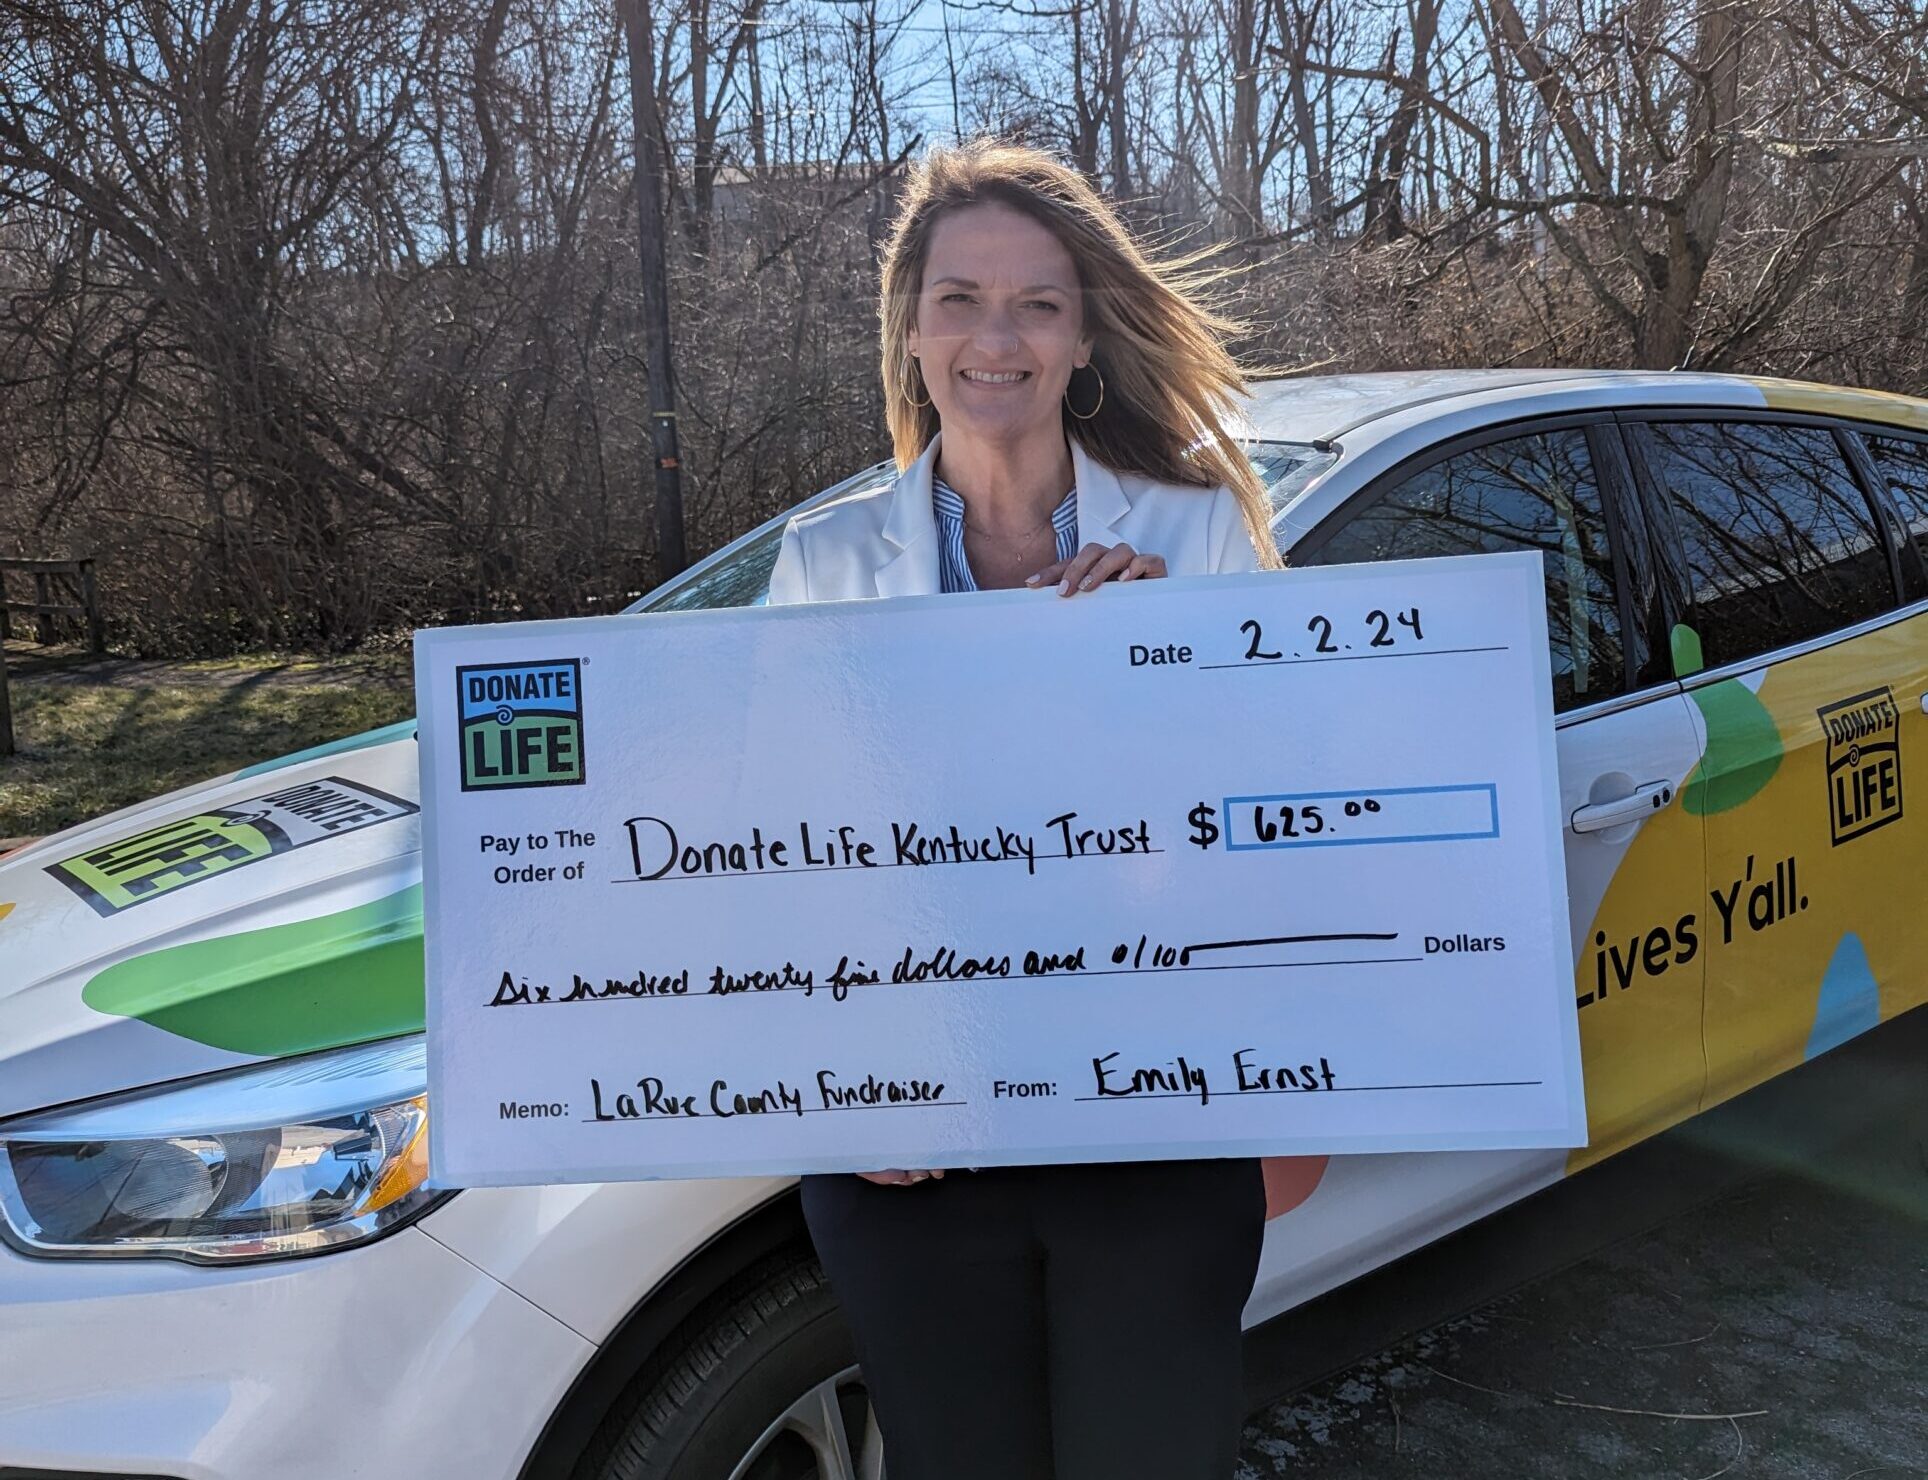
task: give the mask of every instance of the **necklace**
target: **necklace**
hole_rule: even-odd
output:
[[[1012,536],[993,531],[976,524],[966,517],[963,522],[966,528],[984,537],[999,541],[1021,549],[1040,534],[1052,529],[1052,525],[1047,521],[1020,535]]]

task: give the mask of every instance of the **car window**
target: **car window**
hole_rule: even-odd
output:
[[[716,563],[702,568],[669,590],[654,594],[643,602],[639,610],[668,611],[739,607],[765,603],[784,528],[780,525],[761,534]]]
[[[1896,601],[1891,571],[1869,504],[1852,477],[1832,433],[1824,428],[1733,422],[1653,422],[1639,433],[1655,475],[1669,496],[1692,587],[1693,621],[1705,665],[1713,667],[1812,638],[1885,611]]]
[[[1568,709],[1620,693],[1626,688],[1621,626],[1611,554],[1600,492],[1584,431],[1574,428],[1522,436],[1454,454],[1406,478],[1353,514],[1339,530],[1305,558],[1294,553],[1293,564],[1338,564],[1536,549],[1543,557],[1555,708]]]
[[[1928,560],[1928,442],[1894,437],[1873,436],[1864,434],[1864,443],[1924,557]]]
[[[727,548],[649,593],[626,611],[664,611],[712,609],[766,604],[769,584],[788,518],[778,521],[738,546]],[[842,498],[866,493],[893,481],[897,473],[893,463],[877,463],[802,502],[790,511],[791,515]]]
[[[1332,466],[1338,458],[1337,449],[1327,444],[1316,446],[1299,443],[1272,442],[1252,444],[1247,454],[1265,486],[1269,502],[1274,515],[1281,513],[1308,487],[1312,480]]]
[[[626,611],[672,611],[761,605],[767,601],[769,581],[780,547],[784,524],[779,522],[738,547],[697,566],[677,580],[649,594]],[[1273,510],[1280,511],[1337,459],[1337,450],[1295,443],[1263,442],[1252,444],[1247,453],[1263,482]],[[798,506],[798,511],[839,498],[867,492],[893,480],[896,475],[892,464],[880,464]]]

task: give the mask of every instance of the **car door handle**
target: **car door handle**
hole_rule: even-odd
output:
[[[1575,833],[1597,832],[1638,822],[1669,805],[1674,795],[1673,785],[1665,780],[1643,784],[1624,797],[1583,806],[1572,812],[1569,825]]]

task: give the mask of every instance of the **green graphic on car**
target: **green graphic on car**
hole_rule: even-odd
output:
[[[277,1057],[422,1031],[425,1020],[421,885],[417,884],[377,900],[324,916],[167,947],[115,963],[90,978],[81,999],[98,1012],[137,1019],[179,1036],[233,1053]]]
[[[1707,730],[1706,751],[1682,787],[1682,806],[1690,815],[1711,816],[1738,808],[1759,793],[1779,770],[1784,754],[1783,739],[1772,717],[1753,690],[1737,679],[1690,690],[1689,696],[1701,713]],[[1680,623],[1671,630],[1672,652],[1677,677],[1685,678],[1703,669],[1700,639],[1692,628]]]

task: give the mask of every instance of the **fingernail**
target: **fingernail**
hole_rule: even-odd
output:
[[[1087,576],[1080,584],[1079,590],[1088,591],[1093,589],[1093,578]]]
[[[1040,574],[1034,574],[1026,578],[1026,586],[1036,586],[1040,580]]]
[[[1060,595],[1069,595],[1071,591],[1071,583],[1068,577],[1059,584],[1058,591]]]

